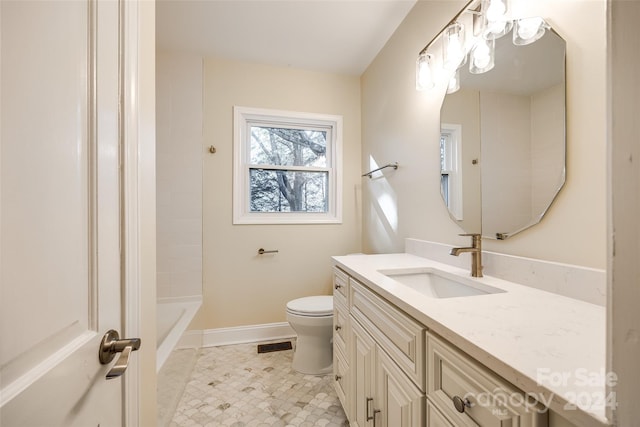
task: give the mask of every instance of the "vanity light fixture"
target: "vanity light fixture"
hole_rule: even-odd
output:
[[[481,37],[473,47],[470,53],[470,58],[469,71],[473,74],[480,74],[491,70],[495,64],[495,39],[486,40]]]
[[[455,21],[444,30],[443,39],[443,63],[445,68],[449,70],[455,70],[464,65],[466,62],[465,33],[464,25]]]
[[[518,19],[514,21],[513,41],[514,45],[522,46],[530,44],[540,39],[545,33],[549,26],[543,18],[539,17],[532,17],[528,18]]]
[[[469,62],[469,71],[473,74],[486,73],[495,67],[495,40],[507,34],[513,29],[513,44],[519,46],[530,44],[541,38],[550,27],[543,18],[535,17],[513,19],[513,15],[518,13],[511,10],[511,0],[470,0],[466,7],[457,14],[442,31],[427,44],[420,53],[416,62],[416,89],[422,91],[433,88],[437,80],[443,83],[448,80],[447,93],[453,93],[459,89],[459,68]]]
[[[424,51],[419,54],[419,55],[416,61],[416,90],[421,91],[433,88],[435,84],[433,76],[433,72],[431,64],[432,55],[427,53]]]

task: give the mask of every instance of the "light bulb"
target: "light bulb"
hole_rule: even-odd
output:
[[[470,55],[470,62],[469,71],[474,74],[478,74],[486,72],[490,70],[494,67],[495,61],[494,63],[495,40],[491,39],[487,40],[480,37],[473,48]]]
[[[490,0],[489,7],[487,8],[486,15],[488,21],[493,22],[504,19],[504,16],[506,12],[506,6],[503,0]]]
[[[450,57],[454,57],[459,56],[462,48],[459,38],[457,34],[452,34],[449,39],[448,54]]]
[[[421,53],[416,61],[416,89],[420,91],[429,89],[433,88],[435,84],[433,79],[432,72],[430,64],[431,55],[425,53]]]
[[[520,38],[525,39],[529,39],[533,37],[538,31],[543,22],[542,18],[538,17],[535,18],[523,19],[518,22],[518,28],[517,33]]]
[[[443,38],[443,59],[444,67],[450,70],[455,70],[466,62],[465,37],[464,26],[460,23],[457,22],[447,27],[444,31]]]
[[[541,17],[530,17],[532,18],[527,18],[516,20],[513,35],[513,43],[516,45],[526,45],[535,42],[543,36],[548,25],[546,23]]]
[[[504,21],[489,21],[487,24],[487,32],[491,34],[499,34],[503,32],[505,32],[505,28],[508,22]]]
[[[497,39],[507,34],[511,29],[513,24],[509,17],[510,13],[509,0],[483,0],[481,8],[482,14],[484,18],[484,37],[487,39]]]
[[[481,41],[478,45],[474,52],[473,56],[473,60],[475,67],[480,68],[485,68],[489,63],[491,58],[490,55],[490,50],[485,41]]]

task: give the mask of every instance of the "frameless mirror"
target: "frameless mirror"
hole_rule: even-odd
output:
[[[442,194],[451,216],[467,233],[481,232],[484,237],[504,239],[538,223],[549,208],[565,181],[565,41],[549,27],[540,40],[524,46],[514,46],[511,33],[495,40],[495,67],[489,71],[479,74],[470,74],[468,65],[459,69],[459,90],[445,96],[441,110],[441,133],[440,146]]]

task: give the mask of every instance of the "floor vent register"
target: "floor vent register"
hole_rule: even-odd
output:
[[[265,344],[261,344],[257,345],[257,353],[266,353],[278,351],[291,350],[292,348],[292,341],[286,341],[284,342],[271,343]]]

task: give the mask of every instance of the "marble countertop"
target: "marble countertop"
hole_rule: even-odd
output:
[[[487,276],[473,280],[506,291],[501,293],[451,298],[434,298],[426,296],[382,274],[379,270],[407,268],[432,268],[469,278],[469,271],[413,255],[398,254],[333,256],[335,264],[435,332],[520,389],[535,396],[544,404],[579,426],[608,426],[605,415],[606,393],[605,381],[606,345],[606,309],[600,306]]]

